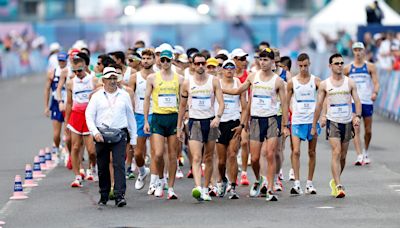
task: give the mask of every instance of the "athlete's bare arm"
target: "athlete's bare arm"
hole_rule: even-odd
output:
[[[184,80],[182,86],[181,84],[180,93],[180,99],[178,115],[177,130],[177,136],[179,140],[183,142],[183,136],[184,134],[182,132],[183,126],[182,128],[183,118],[186,111],[188,96],[189,80]]]
[[[277,92],[281,101],[282,115],[282,129],[281,133],[282,131],[285,137],[286,136],[290,135],[289,129],[285,126],[287,126],[288,118],[288,103],[284,101],[286,101],[286,90],[284,81],[280,78],[277,78],[276,82],[276,86]]]
[[[327,82],[323,81],[320,84],[320,88],[318,89],[318,93],[316,105],[313,121],[312,128],[313,126],[312,131],[313,136],[316,132],[316,126],[325,100],[326,94],[326,83]]]
[[[368,63],[368,65],[367,65],[370,72],[371,77],[373,84],[374,89],[371,98],[372,101],[375,101],[379,92],[380,88],[377,72],[376,67],[373,63]]]
[[[351,64],[346,65],[343,69],[343,73],[345,76],[349,76]]]
[[[293,83],[292,78],[290,81],[289,79],[286,87],[287,95],[287,97],[286,102],[289,108],[291,104],[291,100],[293,93]]]
[[[134,90],[132,91],[136,91],[136,81],[137,75],[138,74],[134,73],[132,74],[131,75],[128,83],[128,87],[132,89]]]
[[[246,92],[244,92],[240,94],[241,113],[241,123],[247,126],[248,118],[248,114],[249,114],[247,110],[248,110],[247,107],[248,105],[246,101]],[[237,81],[239,88],[241,85],[241,83],[239,79],[235,78],[233,79]]]
[[[73,100],[72,99],[72,93],[73,85],[72,80],[71,80],[67,82],[66,86],[67,94],[67,98],[65,108],[65,124],[69,124],[68,123],[70,116],[71,113]]]
[[[250,87],[254,79],[254,74],[250,74],[245,82],[239,87],[238,88],[222,89],[223,93],[233,95],[239,95],[244,92],[248,90]]]
[[[56,92],[57,96],[56,100],[57,98],[58,102],[61,98],[62,100],[62,90],[66,81],[67,81],[68,74],[68,70],[67,67],[66,67],[61,70],[61,72],[60,77],[57,88]],[[59,109],[61,112],[65,110],[65,104],[63,102],[59,102]]]
[[[360,122],[361,110],[361,102],[359,97],[357,91],[356,83],[351,79],[349,79],[349,86],[351,94],[352,97],[354,101],[355,107],[356,118],[353,117],[353,126],[355,127],[359,127]]]
[[[148,134],[150,133],[150,126],[148,122],[148,118],[150,106],[150,97],[152,93],[153,89],[153,85],[155,77],[155,74],[150,74],[152,75],[149,75],[146,81],[146,89],[144,101],[144,132]]]
[[[292,75],[290,71],[286,71],[286,80],[288,81],[292,79]]]
[[[51,85],[54,75],[54,70],[49,70],[47,73],[46,81],[44,91],[44,101],[45,107],[44,112],[45,116],[49,117],[50,116],[49,103],[51,87]]]

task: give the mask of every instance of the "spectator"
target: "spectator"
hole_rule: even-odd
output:
[[[376,62],[376,60],[374,57],[376,53],[376,45],[374,41],[370,32],[366,32],[364,35],[363,42],[365,47],[366,57],[367,61],[372,62]]]
[[[390,31],[391,32],[387,32],[386,37],[386,39],[382,41],[378,50],[377,56],[378,64],[382,69],[391,70],[392,70],[393,64],[393,53],[398,50],[399,50],[400,42],[394,37],[394,33]]]
[[[370,24],[381,24],[382,19],[384,18],[384,14],[380,7],[379,6],[378,1],[374,1],[374,3],[373,4],[366,7],[367,22],[368,26]]]

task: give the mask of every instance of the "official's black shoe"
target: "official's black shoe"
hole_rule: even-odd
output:
[[[106,206],[106,205],[108,201],[108,197],[101,196],[100,200],[98,201],[98,205],[102,206]]]
[[[117,197],[119,198],[115,199],[115,205],[118,207],[123,207],[127,205],[126,201],[124,197]]]

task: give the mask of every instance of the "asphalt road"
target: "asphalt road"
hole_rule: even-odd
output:
[[[141,191],[134,190],[134,180],[129,182],[126,196],[128,204],[126,208],[115,208],[112,201],[107,207],[98,207],[96,203],[99,197],[97,183],[85,183],[82,189],[71,189],[69,185],[73,177],[72,173],[61,166],[47,173],[47,177],[39,182],[39,187],[27,190],[29,199],[22,201],[8,201],[12,193],[15,174],[24,175],[24,167],[26,163],[31,163],[40,148],[51,145],[51,122],[43,116],[43,95],[44,75],[8,81],[0,81],[0,144],[2,149],[0,164],[0,220],[7,223],[2,227],[217,227],[394,227],[400,227],[400,165],[399,141],[400,125],[377,116],[374,117],[373,136],[370,152],[373,163],[368,166],[356,167],[352,165],[356,157],[352,146],[348,154],[347,166],[342,176],[347,195],[344,199],[331,198],[328,183],[331,177],[330,170],[330,150],[324,136],[320,138],[317,150],[317,163],[314,184],[318,191],[317,195],[290,196],[289,190],[293,183],[284,180],[284,192],[280,193],[278,202],[266,202],[264,198],[248,198],[249,187],[238,187],[240,200],[230,200],[226,198],[215,198],[210,202],[199,203],[190,196],[194,180],[185,178],[176,182],[175,190],[180,200],[172,201],[146,196],[148,185]],[[305,185],[307,157],[302,155],[301,172],[302,185]],[[285,178],[290,166],[288,158],[284,162]],[[249,168],[250,180],[255,180]],[[290,152],[286,149],[285,154],[287,158]],[[304,144],[301,151],[307,151]]]

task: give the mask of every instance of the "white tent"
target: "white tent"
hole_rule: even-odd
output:
[[[210,21],[210,17],[205,15],[200,15],[195,8],[179,4],[151,4],[138,8],[132,16],[127,16],[121,17],[120,22],[124,24],[180,24],[193,24],[206,23]]]
[[[309,20],[308,25],[308,33],[313,38],[319,37],[319,33],[322,32],[327,34],[334,38],[338,30],[344,29],[353,36],[355,36],[357,32],[357,27],[360,25],[366,25],[366,9],[367,5],[372,4],[374,0],[333,0],[324,8]],[[392,9],[383,0],[379,0],[379,5],[384,14],[384,18],[382,21],[382,25],[400,25],[400,16]]]

